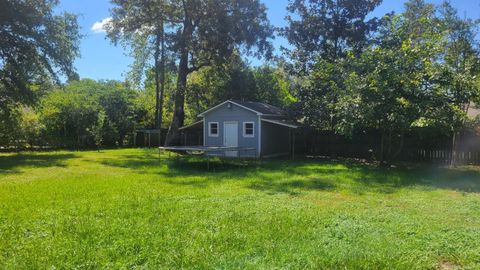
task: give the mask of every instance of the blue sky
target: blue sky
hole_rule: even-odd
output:
[[[131,63],[132,59],[126,55],[127,51],[120,46],[116,47],[107,40],[103,32],[91,30],[93,26],[109,16],[109,10],[111,6],[108,0],[61,0],[60,5],[56,8],[58,12],[66,11],[78,14],[82,34],[86,36],[81,40],[81,57],[75,61],[75,65],[79,73],[81,78],[104,79],[110,79],[123,80],[125,74],[128,70]],[[268,9],[268,16],[271,23],[275,26],[279,27],[285,24],[284,18],[286,14],[286,7],[289,0],[260,0],[264,2]],[[480,18],[480,0],[451,0],[451,3],[458,9],[460,14],[472,18]],[[382,4],[372,13],[372,16],[381,16],[386,13],[391,11],[400,12],[402,11],[405,0],[384,0]],[[284,39],[277,37],[273,42],[276,48],[287,44]],[[443,0],[430,0],[429,2],[439,4]],[[251,63],[257,65],[262,62],[255,60]]]

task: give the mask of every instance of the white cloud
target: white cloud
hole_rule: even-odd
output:
[[[111,17],[106,17],[108,18],[104,18],[102,21],[98,21],[93,24],[91,28],[91,30],[95,33],[105,33],[106,31],[106,26],[110,23],[112,19]]]

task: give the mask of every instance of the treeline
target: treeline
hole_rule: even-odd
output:
[[[296,16],[288,17],[289,25],[282,32],[295,47],[287,52],[292,62],[291,70],[304,79],[297,96],[299,105],[298,118],[302,117],[305,124],[318,130],[325,130],[348,137],[362,130],[377,130],[381,133],[377,157],[381,161],[397,159],[403,148],[405,134],[419,127],[434,128],[439,135],[447,134],[452,137],[452,164],[455,162],[458,135],[463,129],[478,126],[478,118],[468,117],[468,110],[480,101],[480,62],[477,35],[478,22],[460,16],[447,0],[437,7],[422,0],[411,0],[406,2],[404,12],[399,14],[388,14],[381,18],[364,19],[382,1],[354,0],[348,1],[291,1],[288,10]]]
[[[138,89],[127,82],[111,81],[98,81],[87,79],[69,82],[62,86],[51,86],[39,93],[34,104],[11,107],[8,111],[8,121],[1,121],[0,138],[0,146],[7,148],[29,149],[34,148],[59,148],[80,149],[132,145],[134,129],[155,129],[155,90],[151,70],[149,70],[142,88]],[[281,69],[265,66],[250,69],[240,58],[236,57],[230,62],[222,67],[204,69],[193,76],[187,90],[192,95],[189,99],[185,114],[188,122],[194,121],[199,113],[216,103],[228,98],[251,100],[264,100],[283,107],[291,103],[292,98],[289,94],[288,83]],[[174,83],[166,83],[165,110],[162,129],[166,129],[171,121],[173,106],[171,98],[174,92]],[[167,76],[173,77],[174,73]]]
[[[450,138],[453,164],[460,134],[464,129],[478,130],[478,118],[467,113],[480,102],[480,57],[478,39],[478,21],[460,16],[448,1],[435,5],[422,0],[407,0],[403,12],[374,18],[370,13],[381,4],[382,0],[352,0],[346,1],[290,0],[287,9],[286,26],[277,30],[269,23],[264,5],[258,0],[213,0],[159,1],[112,0],[111,20],[106,24],[107,37],[114,43],[126,46],[135,61],[125,82],[79,80],[72,65],[78,53],[79,34],[75,14],[53,15],[51,10],[57,2],[52,0],[6,2],[0,35],[1,54],[0,69],[0,146],[19,146],[46,145],[60,147],[92,147],[98,145],[119,146],[131,143],[131,132],[137,128],[169,128],[165,144],[179,144],[179,127],[194,121],[198,113],[213,105],[228,99],[240,99],[260,101],[283,107],[307,129],[328,132],[348,138],[367,130],[375,130],[380,134],[376,156],[380,161],[393,160],[402,152],[405,133],[424,128]],[[275,55],[271,41],[275,34],[283,36],[290,44]],[[245,60],[247,56],[263,58],[268,65],[252,68]],[[23,31],[12,32],[16,25],[24,26]],[[60,85],[59,75],[68,80]]]
[[[30,148],[35,147],[57,147],[78,148],[91,147],[97,144],[114,145],[121,145],[127,140],[127,136],[135,126],[139,122],[146,118],[146,109],[139,103],[140,97],[136,92],[130,89],[124,84],[113,81],[96,81],[86,79],[70,82],[64,86],[53,87],[40,96],[34,104],[30,106],[24,105],[9,109],[9,122],[3,123],[2,127],[0,144],[6,147]]]

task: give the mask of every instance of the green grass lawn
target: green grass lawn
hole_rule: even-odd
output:
[[[70,269],[124,268],[264,269],[480,269],[480,169],[471,167],[453,170],[424,167],[412,169],[381,169],[353,163],[312,160],[273,160],[257,162],[233,161],[226,162],[214,161],[209,171],[204,160],[197,158],[163,158],[159,164],[155,150],[128,149],[97,152],[65,152],[10,154],[0,154],[0,269]]]

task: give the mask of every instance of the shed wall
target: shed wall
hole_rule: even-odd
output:
[[[232,103],[229,109],[226,103],[224,105],[216,109],[205,114],[204,119],[204,146],[224,146],[224,123],[234,121],[238,123],[238,147],[252,147],[258,149],[259,133],[259,123],[257,114],[253,112],[240,107]],[[243,137],[243,122],[254,122],[254,137]],[[209,122],[218,122],[219,126],[219,136],[217,137],[209,136],[208,130],[209,126]],[[248,155],[253,155],[253,152],[249,152]]]
[[[262,128],[261,133],[262,137],[261,144],[261,155],[264,156],[282,155],[290,153],[290,131],[288,127],[283,126],[270,123],[263,121],[261,124]]]

